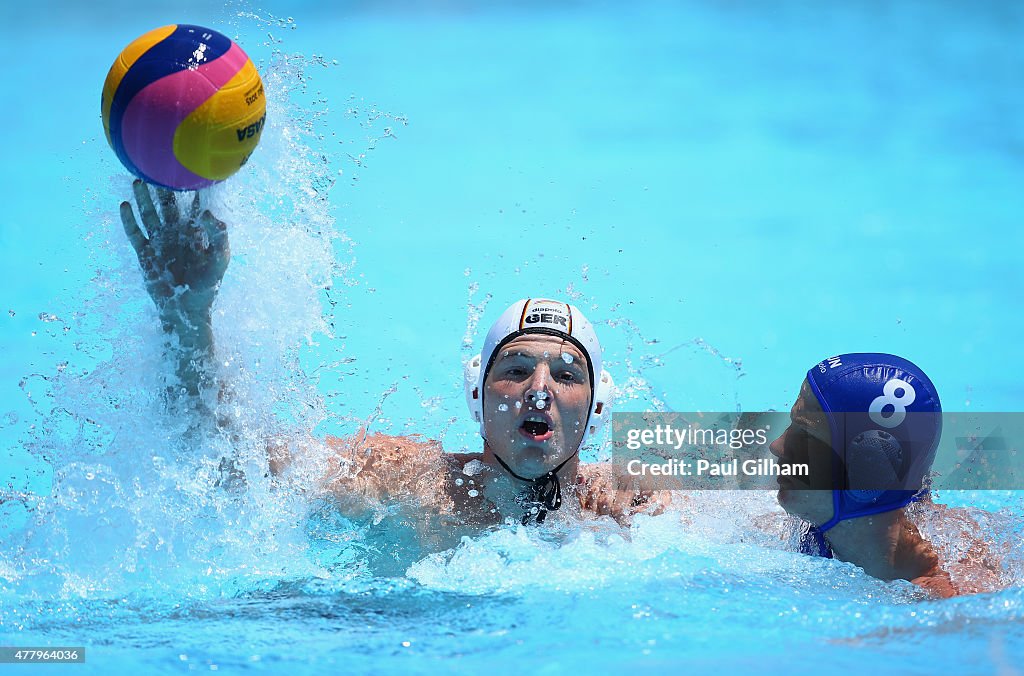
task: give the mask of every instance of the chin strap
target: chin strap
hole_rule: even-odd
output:
[[[527,488],[518,495],[516,501],[525,511],[521,523],[526,526],[534,517],[538,524],[544,522],[548,511],[554,511],[560,508],[562,500],[561,486],[557,474],[578,452],[570,456],[556,467],[539,477],[529,479],[516,474],[496,453],[494,456],[502,467],[515,479],[530,484]]]
[[[800,552],[804,554],[826,558],[833,558],[833,552],[828,542],[825,537],[822,529],[810,523],[806,523],[802,530],[800,541]]]

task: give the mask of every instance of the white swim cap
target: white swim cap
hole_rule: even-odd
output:
[[[591,404],[586,429],[581,446],[598,431],[610,415],[614,386],[611,376],[602,369],[602,351],[593,327],[579,309],[564,302],[546,299],[523,299],[510,306],[488,331],[482,351],[466,364],[464,385],[467,403],[475,420],[480,423],[481,437],[484,433],[482,392],[485,378],[501,347],[517,337],[528,334],[546,334],[565,339],[572,343],[586,356],[592,392]]]

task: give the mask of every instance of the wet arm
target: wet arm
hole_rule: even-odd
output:
[[[204,387],[213,383],[214,361],[214,345],[212,327],[212,306],[230,259],[226,225],[207,210],[201,210],[197,192],[184,215],[179,209],[175,192],[155,187],[157,202],[153,201],[149,186],[137,179],[133,185],[134,196],[145,232],[140,228],[130,202],[120,204],[120,215],[125,232],[137,255],[147,291],[157,308],[162,327],[167,337],[167,351],[174,364],[179,383],[168,391],[171,400],[205,411],[201,395]]]
[[[616,487],[610,463],[596,463],[594,464],[580,464],[578,471],[577,495],[582,509],[598,516],[610,516],[623,525],[628,525],[635,514],[643,513],[654,515],[664,512],[673,502],[672,493],[666,490],[655,491],[649,490],[626,490]]]

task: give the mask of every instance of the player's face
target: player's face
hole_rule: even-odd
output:
[[[833,486],[831,436],[827,418],[805,379],[801,387],[800,395],[792,407],[790,415],[791,423],[782,435],[771,444],[770,448],[780,464],[807,463],[810,475],[806,477],[791,476],[778,478],[779,487],[778,501],[787,512],[801,517],[817,525],[827,522],[833,515],[832,492]]]
[[[552,469],[576,451],[584,435],[589,411],[592,389],[589,379],[587,359],[575,345],[554,336],[529,334],[515,339],[501,348],[485,380],[483,403],[485,437],[490,447],[519,475],[532,478]]]

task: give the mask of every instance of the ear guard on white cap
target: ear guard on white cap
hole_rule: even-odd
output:
[[[482,399],[479,382],[482,368],[482,358],[480,354],[477,354],[468,361],[464,368],[464,390],[467,404],[475,422],[482,424],[483,419],[482,412]]]
[[[588,414],[587,429],[581,442],[581,447],[585,445],[589,439],[597,435],[610,418],[615,394],[614,380],[608,371],[602,370],[594,391],[593,406]],[[479,423],[481,436],[484,434],[482,386],[481,377],[482,365],[482,356],[478,354],[471,358],[466,364],[464,370],[464,389],[467,405],[474,420]]]
[[[596,386],[594,396],[594,406],[590,412],[587,431],[581,442],[581,447],[585,445],[591,437],[596,437],[610,418],[615,396],[615,388],[613,378],[609,372],[602,369],[601,374]]]

